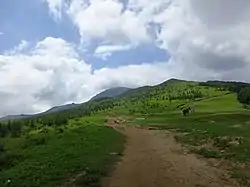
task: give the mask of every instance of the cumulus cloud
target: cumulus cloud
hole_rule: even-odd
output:
[[[95,56],[100,57],[104,60],[107,60],[107,57],[112,55],[113,52],[124,51],[132,49],[134,47],[131,45],[101,45],[103,46],[98,46],[95,51]]]
[[[78,28],[83,41],[87,41],[93,39],[100,39],[107,42],[111,42],[117,44],[132,43],[136,45],[143,42],[147,42],[149,39],[146,23],[141,20],[138,16],[136,12],[128,10],[129,9],[124,10],[124,4],[116,0],[95,0],[90,2],[78,0],[73,0],[69,6],[67,12],[70,17],[74,23]]]
[[[65,6],[64,0],[43,0],[47,2],[50,12],[50,13],[52,16],[56,21],[60,21],[61,20],[63,7]]]
[[[188,77],[187,68],[198,71],[196,72],[191,72],[198,77],[216,77],[219,79],[233,79],[249,81],[249,77],[246,80],[245,69],[250,70],[249,59],[249,55],[248,51],[250,50],[249,35],[246,34],[250,31],[249,23],[250,13],[250,2],[246,0],[238,2],[232,0],[205,1],[191,0],[185,2],[176,0],[161,14],[160,14],[155,17],[155,21],[161,25],[161,29],[158,35],[158,42],[161,47],[169,51],[173,58],[177,59],[176,64],[183,68],[183,73]],[[228,75],[235,75],[230,78]],[[234,72],[236,73],[229,73],[229,71]]]
[[[250,14],[250,0],[219,0],[215,1],[205,0],[130,0],[126,1],[110,0],[46,0],[51,14],[54,18],[61,18],[62,13],[67,15],[78,30],[83,43],[90,44],[94,41],[100,41],[100,45],[96,49],[93,55],[98,55],[103,58],[117,51],[132,50],[137,46],[149,43],[165,50],[171,56],[168,62],[124,66],[116,68],[104,68],[92,71],[92,67],[81,59],[76,49],[78,47],[59,38],[53,38],[49,37],[39,42],[33,47],[21,44],[11,50],[13,52],[0,55],[0,75],[4,81],[0,82],[0,100],[2,104],[0,115],[12,113],[22,113],[42,111],[52,106],[69,102],[83,102],[99,91],[114,86],[123,86],[134,87],[149,84],[155,84],[172,77],[196,80],[216,79],[250,81],[249,73],[250,69],[250,34],[250,26],[249,22]]]
[[[116,47],[99,46],[96,50],[96,54],[105,59],[113,53],[120,50],[111,50],[123,46],[137,46],[147,42],[151,42],[161,48],[166,50],[172,57],[172,59],[179,60],[177,64],[181,64],[180,68],[191,65],[200,67],[206,73],[211,73],[205,69],[208,68],[216,72],[219,70],[223,71],[224,66],[225,70],[239,68],[245,68],[249,63],[249,57],[248,52],[250,48],[249,35],[250,28],[249,24],[250,12],[250,2],[247,0],[236,1],[232,0],[220,0],[212,2],[208,0],[203,1],[195,0],[157,0],[153,1],[147,0],[130,0],[126,1],[110,0],[72,0],[59,3],[68,5],[63,10],[77,27],[83,41],[91,42],[91,40],[98,39],[103,42],[109,42]],[[110,52],[98,52],[106,49],[110,49]],[[182,64],[180,60],[184,60]]]
[[[165,70],[168,65],[164,63],[133,65],[121,67],[115,69],[105,68],[92,71],[92,66],[81,60],[76,50],[76,46],[61,39],[48,37],[43,40],[38,42],[35,46],[24,52],[21,50],[11,50],[15,52],[0,55],[0,77],[4,80],[0,84],[0,100],[1,104],[0,111],[0,116],[8,114],[31,113],[43,111],[53,106],[74,102],[83,102],[87,100],[92,96],[102,90],[115,86],[122,86],[135,87],[147,84],[155,84],[170,77],[170,74],[165,74]],[[17,46],[22,46],[22,42]]]

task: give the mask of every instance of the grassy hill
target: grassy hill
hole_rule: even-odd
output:
[[[118,155],[122,152],[124,140],[123,135],[108,127],[104,126],[109,117],[126,117],[128,125],[138,125],[161,129],[167,129],[176,133],[176,139],[186,145],[191,146],[191,150],[206,157],[221,158],[248,163],[250,156],[250,136],[249,132],[250,112],[237,102],[236,93],[240,87],[250,86],[246,83],[224,82],[217,81],[203,83],[199,82],[171,79],[161,84],[128,90],[111,98],[103,98],[91,101],[54,113],[47,113],[11,122],[0,122],[0,186],[10,186],[7,180],[11,179],[11,186],[15,187],[26,186],[97,186],[101,177],[105,175],[108,169],[116,160]],[[240,173],[235,169],[234,175],[246,182],[247,176]],[[194,112],[184,116],[182,110],[190,107],[194,108]]]
[[[19,120],[24,119],[37,117],[47,115],[61,112],[71,110],[69,109],[74,109],[81,106],[85,105],[85,103],[79,104],[71,103],[73,104],[67,104],[59,106],[52,107],[52,108],[44,112],[36,114],[28,114],[12,115],[8,115],[1,118],[0,117],[0,121]],[[102,100],[110,98],[113,98],[122,94],[130,90],[130,88],[122,87],[116,87],[114,88],[108,89],[96,95],[89,100],[91,101]]]
[[[124,87],[114,87],[116,88],[111,88],[104,91],[98,94],[91,98],[91,100],[96,100],[106,98],[113,98],[122,94],[130,90],[130,88]]]

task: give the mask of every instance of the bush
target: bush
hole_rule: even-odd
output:
[[[45,144],[47,140],[47,136],[45,134],[41,133],[39,134],[29,135],[28,134],[25,138],[21,146],[23,148],[27,148],[32,146],[41,145]]]
[[[1,141],[0,144],[0,154],[1,154],[5,151],[4,146],[4,145]]]
[[[201,155],[205,157],[206,158],[223,158],[223,154],[222,156],[221,154],[214,151],[209,150],[205,148],[201,148],[201,149],[195,151],[196,153]]]
[[[237,95],[237,97],[238,101],[244,105],[249,105],[250,103],[250,87],[246,87],[242,89],[241,90]]]
[[[4,137],[8,135],[8,129],[6,125],[0,123],[0,137]]]
[[[6,152],[4,153],[0,153],[0,169],[3,168],[7,168],[12,166],[16,163],[21,159],[22,155],[18,153]]]

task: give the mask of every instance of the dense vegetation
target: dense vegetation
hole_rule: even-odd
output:
[[[244,87],[246,88],[242,88],[239,92],[237,96],[238,101],[243,104],[246,105],[250,105],[250,87]]]
[[[4,122],[0,123],[0,186],[26,187],[33,186],[60,186],[66,184],[77,186],[97,186],[100,178],[106,173],[108,168],[116,159],[122,150],[124,139],[123,135],[104,125],[107,121],[105,117],[95,115],[105,109],[110,109],[114,106],[111,101],[106,100],[95,102],[87,103],[75,109],[53,114],[15,121]]]
[[[177,131],[176,140],[192,145],[194,151],[207,157],[224,158],[245,162],[250,162],[250,140],[249,129],[250,113],[248,109],[250,94],[249,84],[245,83],[232,82],[210,81],[204,83],[172,79],[159,85],[142,87],[137,89],[131,89],[114,98],[99,98],[66,110],[51,114],[39,115],[24,119],[0,122],[0,186],[67,186],[84,186],[98,186],[99,179],[103,176],[122,150],[124,138],[121,134],[108,127],[104,126],[109,116],[125,116],[129,118],[132,124],[138,124]],[[205,147],[211,143],[213,147]],[[188,111],[183,117],[183,111]]]

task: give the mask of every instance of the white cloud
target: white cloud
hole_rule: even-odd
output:
[[[250,49],[250,38],[249,34],[250,28],[249,24],[250,10],[250,0],[244,0],[239,1],[231,0],[219,0],[212,2],[208,0],[201,1],[197,0],[129,0],[126,4],[116,0],[92,0],[88,1],[80,0],[73,0],[68,2],[68,6],[65,10],[72,21],[78,28],[83,41],[89,41],[96,39],[116,45],[114,46],[125,45],[139,46],[145,42],[153,41],[161,48],[166,50],[170,55],[176,66],[183,70],[183,74],[189,77],[190,73],[187,68],[197,69],[199,71],[191,73],[198,77],[214,77],[215,74],[222,78],[226,78],[227,71],[231,70],[240,69],[244,70],[249,67],[249,63],[250,57],[248,52]],[[114,51],[105,53],[100,53],[102,58],[107,58]],[[246,79],[244,75],[238,76],[234,78]],[[101,45],[96,52],[103,48]],[[202,71],[204,72],[201,76],[198,74]],[[157,30],[157,35],[154,34]]]
[[[112,53],[120,51],[124,51],[132,49],[134,47],[131,45],[104,45],[97,47],[95,51],[95,55],[98,57],[102,58],[103,60],[107,60],[107,57],[112,55]]]
[[[56,21],[57,21],[61,20],[62,12],[62,10],[65,4],[64,5],[64,0],[42,0],[45,1],[48,3],[48,8],[49,6],[50,13]]]
[[[216,79],[250,81],[249,73],[250,69],[250,38],[249,34],[250,0],[237,1],[233,0],[218,0],[213,2],[209,0],[128,0],[127,5],[117,0],[86,0],[57,1],[47,0],[51,12],[57,17],[63,13],[69,16],[73,24],[77,27],[83,43],[90,43],[97,40],[102,44],[95,51],[95,55],[99,55],[104,58],[114,52],[130,49],[149,42],[165,50],[171,57],[169,62],[124,66],[116,68],[107,68],[91,71],[92,67],[80,59],[74,45],[58,38],[47,38],[37,43],[34,48],[19,46],[13,49],[13,53],[0,55],[0,77],[4,80],[0,84],[0,100],[2,104],[0,115],[8,113],[22,113],[39,111],[54,105],[75,101],[84,101],[99,91],[112,86],[138,86],[158,83],[170,77],[198,80]]]
[[[250,30],[249,23],[250,11],[250,2],[246,0],[238,1],[228,0],[219,0],[215,2],[208,1],[188,0],[186,1],[176,0],[162,13],[155,16],[155,22],[161,25],[161,29],[158,35],[158,42],[161,47],[169,51],[176,65],[183,69],[183,74],[187,77],[198,78],[213,77],[211,78],[225,79],[250,80],[246,74],[246,69],[250,71],[250,56],[248,52],[250,49],[250,43],[248,42],[250,38],[248,34]]]
[[[93,0],[89,2],[80,0],[72,0],[67,11],[68,14],[74,23],[78,28],[83,41],[86,41],[94,39],[101,39],[105,41],[117,44],[121,44],[128,43],[138,44],[142,42],[148,42],[149,40],[146,23],[139,19],[137,13],[133,11],[127,10],[123,11],[124,7],[123,3],[116,0]]]
[[[83,102],[87,100],[96,93],[104,89],[114,86],[123,86],[134,87],[149,84],[154,84],[171,77],[170,69],[166,71],[169,66],[165,63],[134,65],[116,68],[107,68],[91,71],[92,67],[79,58],[75,46],[59,38],[54,38],[48,37],[43,40],[38,42],[34,47],[25,52],[15,50],[17,53],[5,54],[0,55],[0,78],[5,81],[0,82],[0,101],[2,104],[0,108],[0,116],[8,114],[30,113],[42,111],[56,105],[73,102]]]

